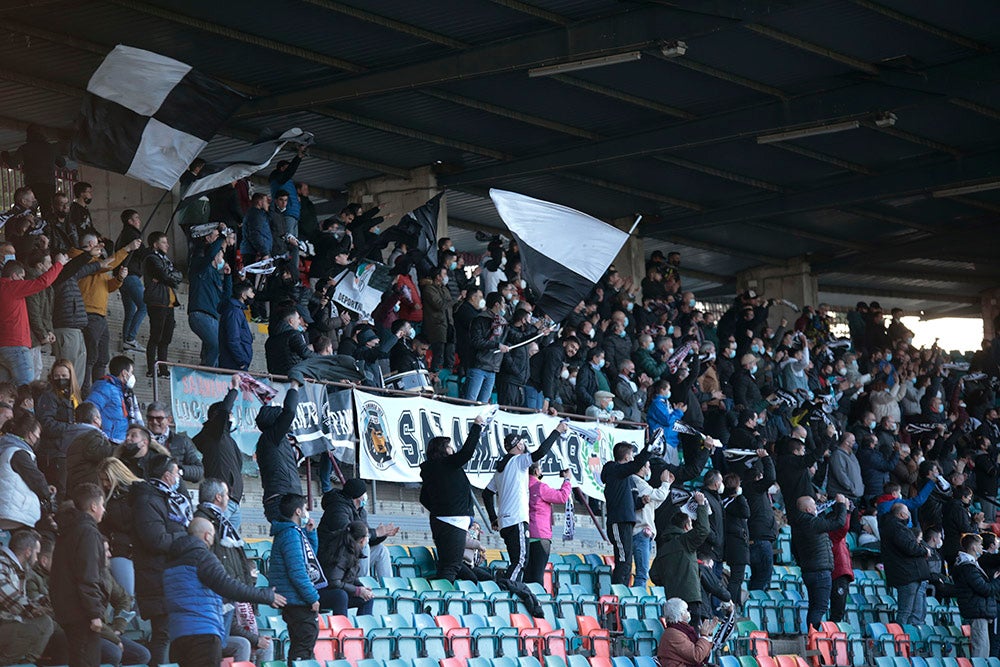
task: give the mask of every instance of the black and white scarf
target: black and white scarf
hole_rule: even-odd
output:
[[[159,479],[153,479],[148,481],[154,486],[165,493],[167,497],[169,511],[168,515],[170,519],[187,527],[193,517],[193,512],[190,498],[185,494],[172,489]]]
[[[317,590],[327,587],[328,582],[314,550],[303,528],[297,527],[300,536],[303,549],[307,573],[311,581]]]
[[[242,547],[244,543],[235,527],[231,523],[224,515],[221,509],[211,502],[201,502],[198,507],[202,510],[218,518],[220,529],[220,534],[216,536],[221,546],[226,547]]]

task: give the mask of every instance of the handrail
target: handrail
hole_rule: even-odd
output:
[[[370,387],[349,382],[334,381],[305,378],[309,382],[347,389],[359,389],[366,392],[405,397],[421,397],[462,405],[492,405],[464,399],[437,394],[429,394],[420,391],[404,390]],[[227,369],[175,362],[156,361],[154,365],[153,384],[153,400],[158,401],[158,375],[159,367],[176,367],[232,375],[240,373],[271,380],[290,381],[289,377],[283,375]],[[571,413],[557,412],[558,416],[580,421],[592,421],[600,423],[607,423],[593,417]],[[526,407],[499,405],[504,411],[532,414],[540,414],[536,411]],[[642,422],[618,421],[614,424],[647,429],[647,424]]]

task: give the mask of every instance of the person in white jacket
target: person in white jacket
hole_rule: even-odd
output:
[[[649,566],[652,560],[656,536],[655,521],[655,511],[669,496],[674,477],[669,469],[664,468],[660,476],[661,483],[658,488],[653,488],[648,481],[651,475],[651,468],[648,462],[633,476],[634,490],[638,498],[636,505],[636,522],[633,529],[633,557],[635,568],[633,586],[645,588],[648,576]]]

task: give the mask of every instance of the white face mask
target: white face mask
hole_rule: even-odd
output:
[[[569,378],[570,374],[568,369],[563,369],[561,373],[561,378],[565,380]]]
[[[484,299],[480,299],[478,303],[478,310],[482,310],[486,308],[486,300]]]
[[[136,383],[136,379],[134,374],[131,374],[125,384],[129,389],[133,389]]]
[[[449,278],[446,274],[444,277],[443,275],[442,283],[443,285],[447,285],[449,282]]]
[[[301,524],[304,525],[308,524],[310,520],[310,516],[308,511],[304,511],[301,517]]]

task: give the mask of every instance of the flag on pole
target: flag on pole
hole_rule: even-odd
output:
[[[314,134],[293,127],[276,138],[258,141],[244,149],[207,162],[199,175],[182,194],[183,198],[187,198],[228,185],[234,181],[247,177],[268,167],[273,159],[288,143],[309,145],[313,142]]]
[[[432,266],[437,266],[438,262],[437,250],[437,227],[440,207],[443,191],[431,199],[422,206],[406,214],[405,218],[410,218],[412,227],[416,223],[415,233],[417,240],[416,249],[424,254]]]
[[[540,295],[538,305],[554,322],[560,322],[581,300],[587,296],[606,271],[628,238],[627,233],[591,216],[567,207],[503,190],[491,189],[490,194],[500,216],[517,241],[520,249],[522,274],[534,292]]]
[[[118,44],[106,57],[89,81],[71,146],[71,156],[79,162],[129,176],[160,188],[171,189],[216,132],[246,99],[242,94],[176,60],[148,51]]]

